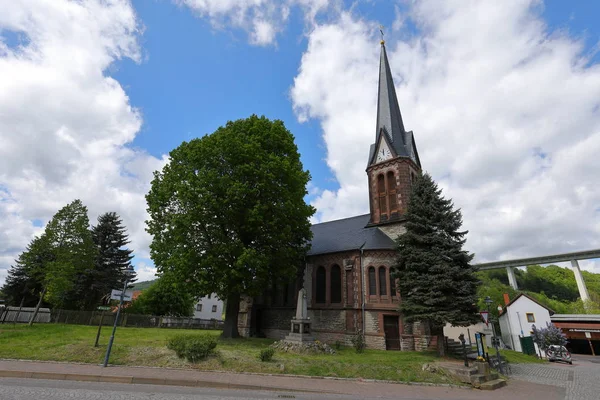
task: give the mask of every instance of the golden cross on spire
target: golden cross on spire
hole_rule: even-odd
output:
[[[380,25],[381,40],[380,44],[385,44],[384,37],[384,31],[383,33],[384,26],[382,25]]]

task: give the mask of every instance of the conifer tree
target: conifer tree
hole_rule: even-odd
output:
[[[82,273],[77,284],[77,291],[79,295],[81,309],[92,309],[99,304],[102,298],[114,289],[121,289],[124,283],[125,275],[124,271],[130,268],[133,255],[133,250],[125,248],[130,242],[122,221],[116,212],[108,212],[98,217],[98,224],[91,229],[92,239],[97,251],[93,264]],[[128,278],[130,282],[135,281],[135,274],[130,274]]]
[[[462,217],[460,210],[454,210],[452,201],[443,197],[441,191],[428,173],[424,174],[415,181],[407,209],[406,233],[398,237],[398,259],[391,276],[398,281],[398,287],[401,297],[400,309],[406,322],[422,321],[429,324],[432,334],[438,335],[438,352],[443,355],[443,326],[448,322],[456,326],[466,326],[481,320],[476,304],[478,280],[476,276],[476,268],[469,263],[474,256],[463,249],[467,231],[461,231]]]

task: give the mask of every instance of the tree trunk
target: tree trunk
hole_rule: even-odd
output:
[[[443,357],[446,355],[445,340],[443,329],[443,326],[431,326],[431,334],[437,337],[437,352],[439,357]]]
[[[231,294],[227,297],[225,319],[222,336],[224,338],[239,338],[238,323],[239,306],[240,300],[240,296],[239,292],[234,294]]]
[[[44,296],[46,292],[46,288],[44,287],[43,291],[41,292],[39,300],[34,311],[33,315],[30,319],[29,324],[29,326],[32,326],[38,314]]]
[[[22,300],[21,300],[19,308],[15,317],[14,318],[13,323],[17,324],[21,311],[23,307],[25,298],[23,294]]]

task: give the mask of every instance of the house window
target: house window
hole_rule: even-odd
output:
[[[373,296],[377,294],[376,291],[376,275],[375,268],[370,266],[368,271],[369,277],[369,294]]]
[[[341,268],[337,265],[333,265],[330,271],[330,289],[331,303],[341,303],[342,299],[341,286]]]
[[[202,310],[202,304],[200,303],[196,305],[196,311],[201,312]]]
[[[390,270],[390,293],[392,297],[396,297],[397,295],[396,280],[391,276],[392,274],[392,270]]]
[[[378,175],[378,191],[379,201],[380,213],[381,215],[386,214],[387,214],[387,204],[385,183],[385,179],[383,174],[379,174],[381,175]]]
[[[217,312],[217,305],[213,305],[212,307],[212,311],[213,313]]]
[[[319,266],[316,273],[316,303],[326,303],[326,271],[323,266]]]
[[[534,314],[532,313],[526,313],[527,321],[527,322],[532,323],[536,322],[535,321]]]
[[[382,266],[380,267],[379,268],[379,289],[380,295],[384,296],[387,295],[387,285],[386,272],[386,268]]]
[[[389,199],[389,205],[390,213],[397,211],[397,203],[396,186],[396,182],[395,178],[394,173],[390,171],[387,174],[388,193]]]

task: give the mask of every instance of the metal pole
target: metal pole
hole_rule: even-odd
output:
[[[498,365],[498,369],[501,374],[503,374],[503,373],[500,356],[498,344],[499,341],[496,336],[494,323],[490,313],[489,314],[490,303],[486,303],[487,305],[487,309],[489,318],[492,325],[492,336],[493,344],[496,350],[497,359]]]
[[[103,365],[103,367],[107,367],[112,347],[116,330],[121,309],[125,292],[127,288],[128,281],[128,277],[126,274],[125,279],[124,287],[121,294],[118,308],[114,323],[111,337],[110,337]]]
[[[95,342],[94,347],[98,347],[99,343],[99,339],[100,337],[102,325],[104,315],[104,311],[101,312],[100,322],[98,328],[97,334]]]

